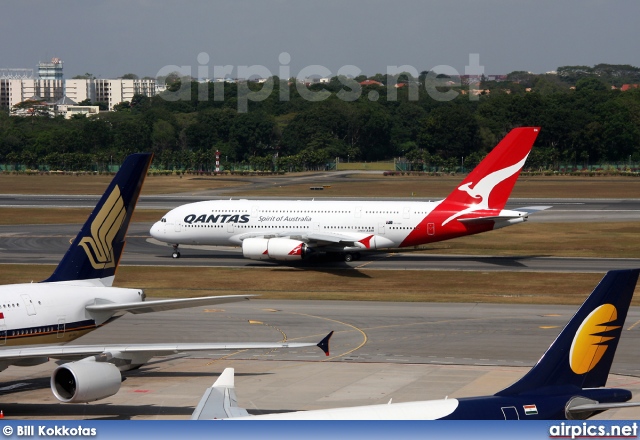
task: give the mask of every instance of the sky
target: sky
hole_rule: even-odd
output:
[[[283,77],[315,75],[333,76],[339,73],[371,75],[392,72],[395,66],[409,66],[418,72],[444,66],[461,74],[470,73],[470,54],[476,54],[484,74],[504,74],[519,70],[543,73],[565,65],[626,64],[640,67],[640,0],[208,0],[2,0],[0,19],[0,68],[35,68],[38,62],[56,57],[63,60],[65,79],[88,72],[100,78],[114,78],[128,73],[154,77],[184,67],[195,77],[246,77],[242,72],[265,77],[270,73]]]

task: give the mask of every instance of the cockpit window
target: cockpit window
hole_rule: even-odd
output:
[[[162,218],[161,222],[166,222],[166,218]]]

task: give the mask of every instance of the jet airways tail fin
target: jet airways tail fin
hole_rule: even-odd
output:
[[[522,127],[511,130],[444,201],[447,205],[470,206],[475,206],[474,211],[481,209],[499,210],[503,209],[538,135],[540,127]]]
[[[498,396],[513,396],[533,391],[540,392],[557,387],[597,388],[605,386],[625,320],[638,278],[640,269],[612,271],[608,272],[535,366],[519,381],[496,394]]]
[[[111,286],[125,243],[125,236],[145,178],[152,159],[152,154],[147,153],[129,155],[115,176],[93,211],[52,275],[45,282],[77,281],[82,280],[97,280],[102,285]]]

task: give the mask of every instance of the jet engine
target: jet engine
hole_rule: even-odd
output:
[[[110,363],[85,360],[63,364],[55,369],[51,377],[51,388],[54,395],[57,399],[64,403],[84,403],[102,399],[113,395],[117,393],[120,387],[122,380],[122,376],[118,368]]]
[[[244,257],[249,259],[260,260],[271,259],[285,261],[301,260],[308,255],[312,250],[302,241],[285,238],[273,238],[269,239],[259,238],[249,238],[242,241],[242,248]]]

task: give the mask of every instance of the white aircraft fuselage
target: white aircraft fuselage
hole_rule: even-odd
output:
[[[97,328],[102,322],[86,310],[86,306],[104,303],[123,303],[142,302],[144,298],[143,290],[98,286],[82,281],[75,282],[54,282],[45,284],[39,283],[6,285],[0,286],[0,346],[16,346],[38,344],[62,344],[73,340]]]
[[[151,228],[151,236],[163,242],[195,245],[242,246],[246,257],[258,259],[262,255],[277,259],[298,259],[304,256],[299,247],[303,243],[313,249],[313,243],[320,243],[325,250],[341,252],[350,251],[359,251],[419,245],[499,228],[526,221],[528,217],[528,212],[502,210],[498,213],[502,220],[473,224],[452,222],[443,226],[441,222],[424,220],[443,202],[351,201],[215,200],[186,204],[172,210]],[[244,241],[262,239],[269,240],[278,238],[276,242],[255,242],[255,246],[248,245]],[[268,245],[279,241],[285,246],[271,250]]]

